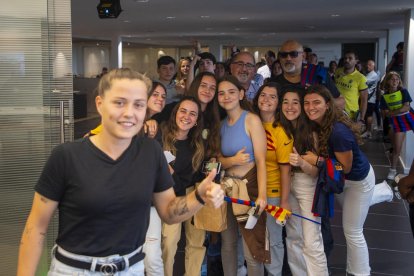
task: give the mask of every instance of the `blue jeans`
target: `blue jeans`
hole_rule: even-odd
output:
[[[275,219],[272,215],[268,213],[266,222],[269,234],[270,242],[271,264],[265,264],[265,266],[269,276],[282,276],[282,271],[284,255],[284,247],[282,235],[283,227],[277,223]],[[280,206],[280,197],[268,197],[267,200],[268,204],[273,205]]]
[[[73,259],[92,263],[92,265],[117,261],[121,259],[127,259],[132,256],[138,251],[142,249],[140,248],[128,254],[123,256],[115,255],[104,257],[93,257],[75,254],[64,250],[62,248],[55,246],[52,250],[52,260],[51,265],[47,276],[63,276],[67,275],[74,276],[102,276],[102,273],[98,271],[94,271],[76,268],[62,263],[55,258],[54,254],[55,250],[59,250],[59,254],[60,253],[65,256]],[[135,275],[139,276],[144,275],[144,262],[143,260],[131,266],[128,265],[126,269],[120,272],[118,272],[113,276],[124,276]]]

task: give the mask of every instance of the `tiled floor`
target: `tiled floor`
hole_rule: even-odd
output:
[[[393,202],[381,203],[371,207],[364,227],[365,236],[369,247],[372,275],[400,275],[409,276],[414,275],[414,241],[409,223],[408,212],[408,206],[404,201],[394,198]],[[332,275],[345,275],[346,257],[346,245],[343,233],[341,218],[342,214],[339,204],[335,209],[335,216],[332,220],[332,228],[335,241],[335,245],[331,257],[331,267]],[[385,152],[391,145],[385,144],[378,138],[366,142],[362,147],[369,159],[374,169],[376,176],[376,183],[382,182],[387,176],[389,165],[389,160]],[[82,120],[75,123],[75,134],[76,138],[81,136],[99,123],[97,118],[90,120]],[[180,241],[179,249],[176,256],[176,261],[174,271],[175,276],[183,275],[184,271],[184,260],[183,241]],[[401,167],[398,171],[402,172]]]

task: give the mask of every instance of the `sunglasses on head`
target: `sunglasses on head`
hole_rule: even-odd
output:
[[[280,52],[278,53],[281,58],[287,58],[288,54],[291,58],[297,58],[299,54],[304,53],[301,51],[291,51],[289,52]]]

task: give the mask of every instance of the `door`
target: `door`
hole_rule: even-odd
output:
[[[72,84],[71,67],[72,61],[70,0],[18,0],[9,2],[0,9],[0,174],[0,257],[0,266],[5,275],[14,275],[16,271],[19,241],[30,209],[36,183],[43,166],[53,147],[62,142],[72,140],[73,132]],[[38,275],[45,275],[50,261],[49,252],[55,240],[57,225],[55,216],[50,225]]]

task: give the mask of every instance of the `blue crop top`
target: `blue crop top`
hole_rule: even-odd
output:
[[[240,117],[236,122],[236,123],[230,126],[225,118],[222,122],[220,131],[221,135],[221,151],[224,157],[229,157],[234,156],[238,151],[244,147],[246,147],[245,153],[248,153],[250,156],[249,162],[254,162],[254,153],[252,141],[246,132],[245,125],[246,116],[248,112],[247,111],[243,111]]]

